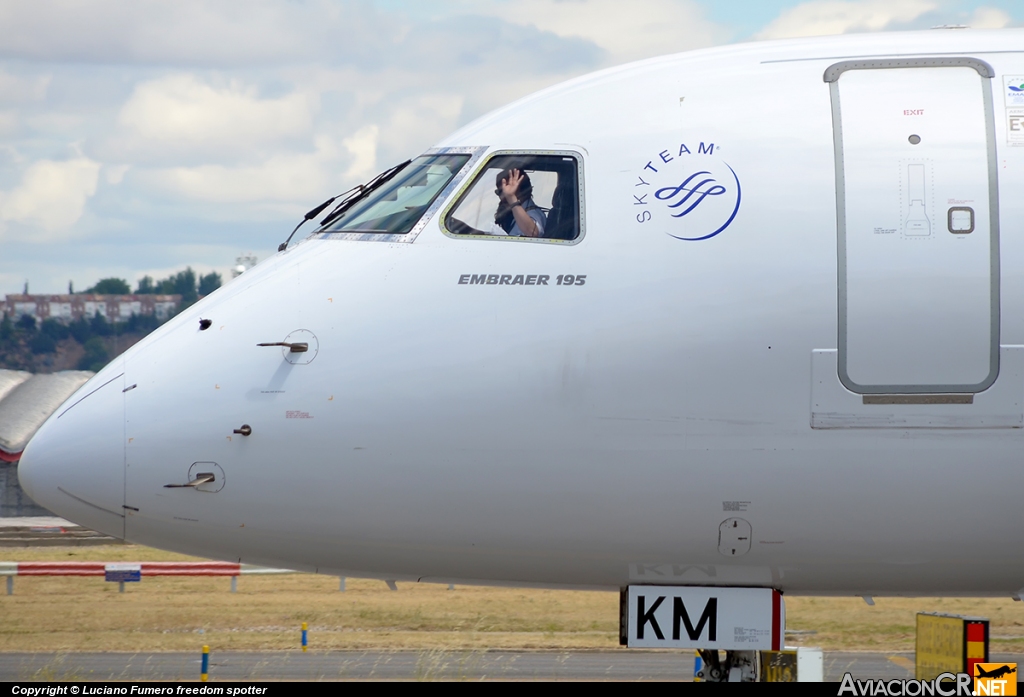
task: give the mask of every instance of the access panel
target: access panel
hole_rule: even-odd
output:
[[[824,74],[831,87],[836,156],[838,222],[839,376],[846,388],[861,394],[978,392],[990,386],[998,374],[999,316],[998,208],[989,65],[967,57],[892,61],[851,61],[833,66]]]

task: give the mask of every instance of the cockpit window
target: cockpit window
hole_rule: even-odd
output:
[[[578,156],[571,153],[543,154],[533,153],[501,153],[490,158],[477,176],[443,220],[449,235],[570,241],[579,238],[581,231],[581,194]]]
[[[445,188],[471,157],[467,154],[437,154],[421,156],[415,159],[388,181],[346,210],[340,217],[317,231],[328,233],[340,232],[390,234],[405,234],[410,232],[441,191]]]

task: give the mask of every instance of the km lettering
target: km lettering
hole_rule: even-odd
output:
[[[708,641],[717,641],[717,598],[709,598],[695,627],[681,597],[674,597],[673,601],[672,626],[672,640],[680,640],[682,624],[690,640],[697,640],[703,631],[706,624],[708,628]],[[646,596],[637,596],[637,639],[644,639],[646,626],[649,624],[659,640],[664,640],[664,634],[654,614],[665,600],[666,596],[659,596],[654,602],[649,609],[645,609],[646,601]]]

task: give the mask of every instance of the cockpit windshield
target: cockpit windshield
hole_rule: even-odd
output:
[[[449,183],[470,158],[467,154],[423,155],[416,158],[394,176],[346,210],[341,216],[321,228],[318,232],[333,232],[403,234],[410,232],[417,222],[439,194]]]

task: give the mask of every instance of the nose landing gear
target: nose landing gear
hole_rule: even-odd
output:
[[[717,650],[698,650],[703,666],[695,673],[695,678],[705,682],[754,682],[758,681],[760,670],[758,651],[738,651],[732,650],[721,652]],[[720,656],[724,652],[724,659]]]

